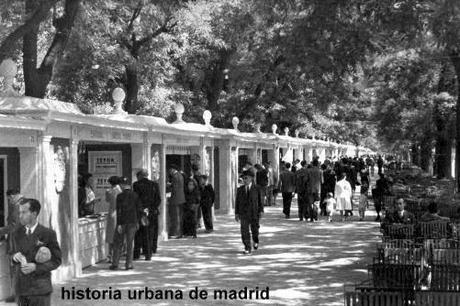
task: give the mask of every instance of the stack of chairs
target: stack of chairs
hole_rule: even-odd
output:
[[[460,306],[460,241],[458,231],[452,223],[441,220],[430,222],[418,222],[414,224],[390,224],[383,228],[382,242],[377,244],[377,255],[374,259],[372,264],[368,266],[368,281],[357,285],[345,287],[345,306],[366,305],[370,306],[399,305],[433,306],[437,305]]]
[[[434,221],[430,222],[420,222],[417,224],[419,231],[418,238],[422,240],[429,239],[440,239],[451,238],[452,234],[452,228],[449,221]]]

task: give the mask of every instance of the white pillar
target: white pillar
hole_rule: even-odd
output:
[[[297,154],[296,159],[299,159],[301,162],[304,158],[304,151],[303,147],[299,147],[296,151],[297,151]]]
[[[280,150],[278,146],[276,145],[274,145],[272,150],[269,150],[268,153],[268,159],[270,162],[272,166],[274,175],[276,182],[278,182],[280,170],[279,167],[280,167],[279,162],[279,158]]]
[[[208,180],[209,183],[212,184],[213,188],[215,189],[216,187],[214,177],[215,179],[215,172],[214,159],[215,157],[214,146],[212,146],[208,148],[210,151],[209,155],[210,157],[210,174]],[[216,219],[214,206],[213,204],[211,212],[212,214],[212,220],[215,221],[216,221]]]
[[[160,146],[160,172],[159,185],[161,201],[160,208],[159,232],[159,241],[168,241],[168,228],[167,216],[168,212],[167,208],[166,189],[167,174],[166,163],[166,144],[163,142]]]
[[[219,212],[227,213],[230,214],[232,210],[232,192],[233,184],[231,179],[232,175],[232,157],[231,148],[229,144],[224,141],[219,147],[219,173],[216,175],[219,175],[219,199],[220,203]]]
[[[144,133],[143,141],[142,166],[143,169],[147,169],[150,179],[153,179],[153,176],[151,172],[152,162],[152,143],[150,142],[148,133]]]
[[[39,189],[37,194],[35,198],[39,200],[42,205],[42,209],[39,215],[39,222],[47,227],[51,227],[49,216],[50,218],[51,210],[48,204],[50,201],[51,194],[49,189],[54,185],[54,179],[51,177],[53,164],[52,163],[53,153],[50,149],[51,136],[47,135],[41,135],[38,140],[38,151],[40,164],[39,165],[39,176],[38,183]]]
[[[318,148],[319,152],[318,153],[320,161],[323,162],[324,162],[324,161],[326,158],[326,149],[324,147],[320,147]]]
[[[249,155],[248,157],[253,166],[258,163],[257,148],[253,149],[250,149],[249,151]]]
[[[78,145],[79,141],[75,139],[71,139],[69,145],[70,145],[69,152],[69,191],[70,209],[71,207],[70,215],[71,225],[70,223],[71,242],[70,244],[72,248],[70,251],[71,265],[74,269],[75,277],[80,277],[82,273],[82,265],[80,260],[79,237],[78,212]]]
[[[200,169],[199,170],[201,174],[206,174],[206,158],[207,154],[206,149],[204,137],[201,137],[200,140],[199,154],[201,159],[200,165]]]
[[[313,159],[313,147],[311,145],[306,148],[307,153],[306,156],[306,158],[307,164],[311,162]]]

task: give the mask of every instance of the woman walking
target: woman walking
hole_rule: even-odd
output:
[[[115,176],[111,176],[108,180],[111,186],[109,190],[107,188],[105,198],[106,202],[109,203],[107,219],[106,232],[106,243],[108,244],[107,261],[111,262],[113,254],[113,241],[114,235],[116,228],[117,223],[116,208],[116,201],[117,195],[122,192],[121,188],[119,185],[120,181],[119,177]]]

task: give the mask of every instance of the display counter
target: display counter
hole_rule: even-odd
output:
[[[0,242],[0,301],[5,299],[10,296],[10,280],[9,263],[9,259],[6,253],[6,246],[7,244],[5,240],[1,241]]]
[[[80,257],[83,268],[90,266],[106,258],[105,232],[106,230],[106,217],[105,215],[95,218],[79,218],[79,241]]]

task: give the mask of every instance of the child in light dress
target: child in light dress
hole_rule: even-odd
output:
[[[332,192],[328,192],[326,196],[326,198],[323,203],[326,209],[326,214],[328,217],[328,221],[331,222],[332,222],[332,217],[334,214],[336,207],[336,202],[333,196]]]

